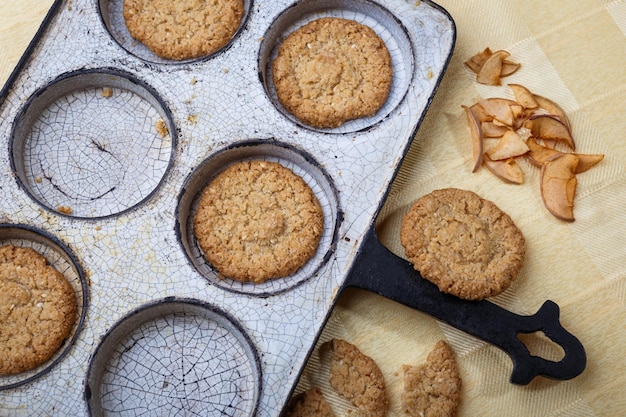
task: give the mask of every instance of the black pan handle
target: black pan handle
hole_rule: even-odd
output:
[[[366,236],[362,249],[357,256],[353,267],[342,288],[355,287],[370,291],[430,315],[437,319],[500,348],[510,356],[513,362],[513,369],[510,381],[515,384],[526,385],[535,377],[539,375],[554,379],[565,380],[573,378],[582,373],[586,365],[586,356],[584,348],[580,341],[559,324],[559,306],[551,301],[547,300],[533,316],[521,316],[508,311],[486,300],[476,301],[469,301],[443,293],[433,284],[422,278],[409,262],[395,255],[382,245],[373,227]],[[561,347],[566,355],[558,362],[531,355],[526,347],[517,336],[526,333],[532,333],[540,330],[550,339]]]

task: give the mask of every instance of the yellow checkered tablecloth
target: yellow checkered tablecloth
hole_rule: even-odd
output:
[[[421,364],[438,339],[446,338],[456,352],[463,381],[462,403],[458,416],[626,416],[626,262],[626,118],[624,114],[626,99],[626,0],[541,1],[442,0],[437,3],[447,9],[457,24],[457,41],[453,58],[429,111],[405,159],[377,222],[378,233],[383,243],[399,256],[404,254],[398,238],[401,219],[415,199],[437,188],[454,187],[472,190],[495,203],[512,217],[526,237],[528,254],[520,275],[511,288],[492,301],[518,314],[532,314],[549,298],[561,306],[561,323],[584,343],[589,361],[584,373],[571,381],[553,381],[538,377],[525,387],[508,383],[513,364],[505,353],[420,313],[375,295],[356,290],[343,293],[322,335],[321,342],[335,336],[349,340],[379,363],[391,393],[390,416],[401,416],[400,393],[402,386],[401,364]],[[503,82],[523,84],[532,91],[560,103],[571,119],[578,152],[606,154],[604,161],[579,177],[575,206],[576,222],[562,223],[547,212],[541,200],[538,170],[524,163],[525,184],[508,186],[483,169],[471,174],[471,144],[461,104],[471,105],[481,97],[513,97],[505,86],[491,87],[478,84],[462,62],[486,47],[508,50],[522,68]],[[0,83],[5,82],[53,1],[49,0],[5,0],[0,3]],[[301,379],[299,390],[312,385],[320,386],[339,415],[346,411],[346,403],[332,396],[324,367],[315,351]],[[531,339],[530,350],[542,356],[555,355],[547,344]]]

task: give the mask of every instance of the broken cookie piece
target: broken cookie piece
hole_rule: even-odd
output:
[[[330,384],[338,393],[349,401],[361,411],[372,417],[381,417],[386,415],[389,401],[383,375],[378,366],[373,359],[361,353],[357,347],[343,340],[334,339],[327,343],[332,353],[330,368]]]
[[[322,391],[318,388],[312,388],[294,396],[290,401],[286,410],[284,417],[334,417],[334,414],[323,396]]]
[[[403,365],[404,381],[404,386],[401,398],[402,406],[406,415],[412,417],[440,417],[455,416],[461,400],[461,387],[462,383],[453,351],[445,341],[441,339],[428,355],[426,363],[418,366]]]

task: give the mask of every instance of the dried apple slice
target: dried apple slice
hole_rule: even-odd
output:
[[[503,125],[508,126],[512,126],[515,120],[523,114],[523,107],[516,102],[505,98],[489,98],[480,100],[478,104],[482,107],[485,113]]]
[[[487,47],[482,51],[476,54],[466,61],[464,63],[470,70],[476,74],[478,74],[486,61],[493,53],[489,47]],[[516,72],[521,66],[521,64],[511,61],[505,58],[502,62],[502,66],[500,74],[500,78],[508,76]]]
[[[522,170],[516,162],[514,158],[509,158],[505,160],[491,160],[486,153],[483,157],[483,161],[488,170],[490,171],[499,178],[508,183],[518,184],[522,184],[524,180],[524,174]]]
[[[565,112],[558,104],[551,100],[542,96],[535,94],[532,95],[540,108],[544,109],[547,113],[557,117],[571,132],[571,124]]]
[[[503,60],[501,74],[501,78],[509,76],[516,72],[521,66],[521,64],[507,60]]]
[[[490,149],[486,153],[491,160],[503,160],[516,157],[524,154],[528,152],[529,148],[526,144],[516,132],[509,129],[498,141],[495,146]]]
[[[545,162],[549,158],[554,155],[560,153],[558,150],[538,144],[535,139],[536,138],[531,137],[526,141],[529,151],[527,155],[530,163],[540,168]]]
[[[512,91],[514,95],[516,101],[526,109],[535,109],[539,106],[533,95],[526,87],[519,84],[507,84]]]
[[[491,121],[482,121],[481,124],[482,131],[483,133],[483,137],[488,138],[498,138],[503,136],[506,131],[510,130],[510,128],[505,126],[499,125]]]
[[[493,116],[489,114],[485,111],[484,107],[481,106],[480,102],[478,102],[469,107],[477,118],[479,122],[492,121],[494,120]]]
[[[466,115],[467,121],[469,127],[472,140],[473,150],[473,157],[474,165],[471,172],[476,172],[482,164],[483,156],[483,141],[482,130],[481,125],[476,115],[472,109],[464,105],[462,105]]]
[[[481,67],[482,67],[482,63],[476,62],[475,60],[471,59],[464,62],[464,63],[470,70],[476,74],[479,72]]]
[[[577,166],[576,173],[577,174],[584,172],[588,170],[604,159],[604,154],[575,154],[579,157],[579,162]]]
[[[576,174],[579,159],[577,155],[568,153],[559,153],[550,157],[542,166],[540,177],[541,177],[541,193],[544,204],[550,213],[562,220],[570,222],[574,221],[573,209],[577,183]]]
[[[478,74],[485,62],[493,53],[489,47],[471,57],[469,60],[465,61],[465,65],[477,74]]]
[[[574,141],[569,128],[557,118],[550,115],[535,115],[529,118],[526,125],[531,131],[534,137],[547,140],[555,140],[564,143],[573,150],[575,149]]]
[[[477,75],[477,82],[488,85],[500,85],[501,73],[502,71],[503,61],[511,55],[508,52],[500,49],[489,56],[480,69]]]

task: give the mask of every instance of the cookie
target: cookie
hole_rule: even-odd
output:
[[[411,417],[450,417],[455,416],[461,401],[461,387],[462,383],[453,351],[445,341],[440,340],[428,355],[426,363],[419,366],[403,365],[403,381],[404,385],[401,397],[401,402],[405,414]]]
[[[525,255],[525,238],[510,217],[491,202],[470,191],[450,188],[434,191],[417,200],[403,219],[400,236],[407,258],[421,274],[426,279],[437,285],[441,291],[467,300],[477,300],[497,295],[506,289],[516,278],[521,268]]]
[[[301,177],[279,163],[262,160],[251,160],[236,163],[228,167],[215,178],[202,192],[194,219],[194,235],[207,260],[223,275],[238,281],[260,283],[267,280],[286,276],[295,272],[315,254],[323,231],[323,212],[319,202],[311,189]]]
[[[76,299],[72,286],[62,274],[49,264],[43,256],[32,249],[6,245],[0,247],[0,375],[9,375],[16,374],[35,368],[49,359],[60,347],[71,331],[77,314]]]
[[[355,345],[340,339],[332,339],[328,344],[332,352],[332,356],[330,364],[330,383],[337,393],[348,400],[361,411],[372,417],[381,417],[386,415],[389,403],[387,391],[383,375],[375,361],[361,352]]]
[[[323,396],[322,392],[317,388],[312,388],[293,397],[290,401],[285,412],[284,417],[334,417],[334,414]]]
[[[352,20],[337,18],[321,18],[310,22],[288,35],[279,47],[277,56],[272,63],[273,81],[278,98],[283,107],[303,122],[314,127],[331,128],[339,126],[348,120],[374,115],[385,102],[390,91],[392,79],[392,66],[390,54],[385,44],[371,28]]]
[[[216,0],[212,1],[198,0],[123,0],[123,14],[126,26],[131,36],[145,45],[157,55],[165,59],[180,60],[191,59],[205,56],[214,52],[226,45],[232,38],[239,27],[244,13],[244,5],[243,0]]]

